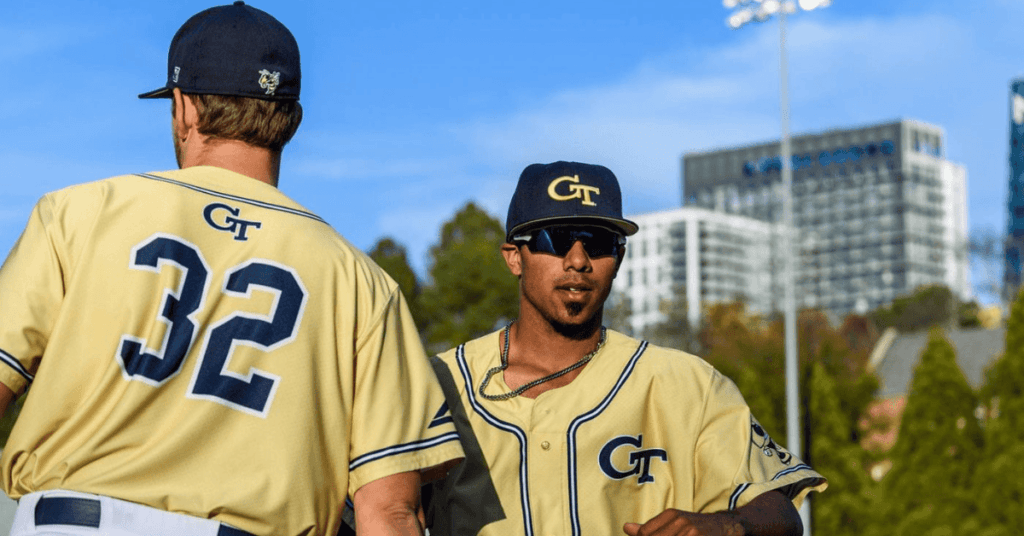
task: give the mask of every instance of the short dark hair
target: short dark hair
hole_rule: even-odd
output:
[[[302,119],[302,108],[297,100],[270,100],[236,96],[205,94],[188,94],[196,108],[198,113],[198,131],[207,137],[242,141],[250,145],[261,147],[280,152],[294,135]]]

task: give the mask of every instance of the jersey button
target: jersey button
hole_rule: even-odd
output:
[[[545,450],[549,450],[551,446],[549,442],[547,441],[542,441],[541,446],[541,448]]]

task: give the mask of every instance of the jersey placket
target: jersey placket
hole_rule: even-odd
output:
[[[569,529],[569,519],[565,509],[567,488],[568,490],[565,437],[566,420],[557,410],[559,405],[546,393],[534,401],[528,425],[528,445],[531,510],[545,514],[534,518],[535,534],[539,536],[566,534]]]

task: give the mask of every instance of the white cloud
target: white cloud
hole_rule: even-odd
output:
[[[764,25],[737,31],[735,44],[686,54],[705,58],[694,65],[679,67],[681,53],[646,61],[631,74],[605,86],[570,89],[553,95],[534,109],[523,109],[508,117],[481,119],[457,129],[463,141],[483,160],[525,163],[558,159],[576,159],[606,164],[621,177],[628,211],[650,211],[674,206],[680,202],[680,158],[682,153],[770,140],[779,136],[778,95],[778,26]],[[936,85],[963,67],[972,51],[969,33],[951,17],[924,15],[915,18],[867,19],[826,23],[809,17],[792,19],[788,34],[791,99],[794,129],[817,130],[910,117],[950,101],[949,91],[936,91]]]

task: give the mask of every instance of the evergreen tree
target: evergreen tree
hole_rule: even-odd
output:
[[[986,424],[986,452],[974,482],[981,525],[989,528],[992,534],[1009,534],[1010,530],[1017,531],[1024,523],[1024,462],[1024,299],[1019,295],[1012,307],[1006,326],[1006,343],[1005,352],[986,373],[986,383],[982,390],[983,399],[988,410],[989,418]]]
[[[425,332],[425,319],[419,305],[421,289],[417,276],[408,263],[406,248],[390,237],[384,237],[378,241],[369,253],[370,257],[387,273],[397,282],[408,303],[411,312],[419,328],[421,333]]]
[[[500,251],[505,236],[502,224],[470,201],[443,226],[439,242],[430,248],[431,264],[430,268],[431,284],[421,293],[421,305],[428,323],[427,343],[429,351],[441,351],[489,332],[516,316],[518,309],[518,281],[508,270]]]
[[[807,389],[809,401],[807,409],[807,428],[810,448],[804,459],[829,480],[829,489],[824,493],[811,498],[813,526],[814,533],[835,536],[847,534],[861,536],[870,524],[870,503],[868,499],[873,484],[866,471],[867,453],[856,443],[851,441],[850,430],[853,425],[840,407],[836,381],[830,375],[821,361],[811,364]]]
[[[884,478],[883,519],[892,524],[883,532],[896,535],[959,534],[959,530],[973,514],[970,486],[972,472],[976,469],[983,441],[981,428],[975,415],[977,398],[956,362],[955,351],[939,329],[933,329],[912,380],[898,438],[892,454],[893,468]]]

